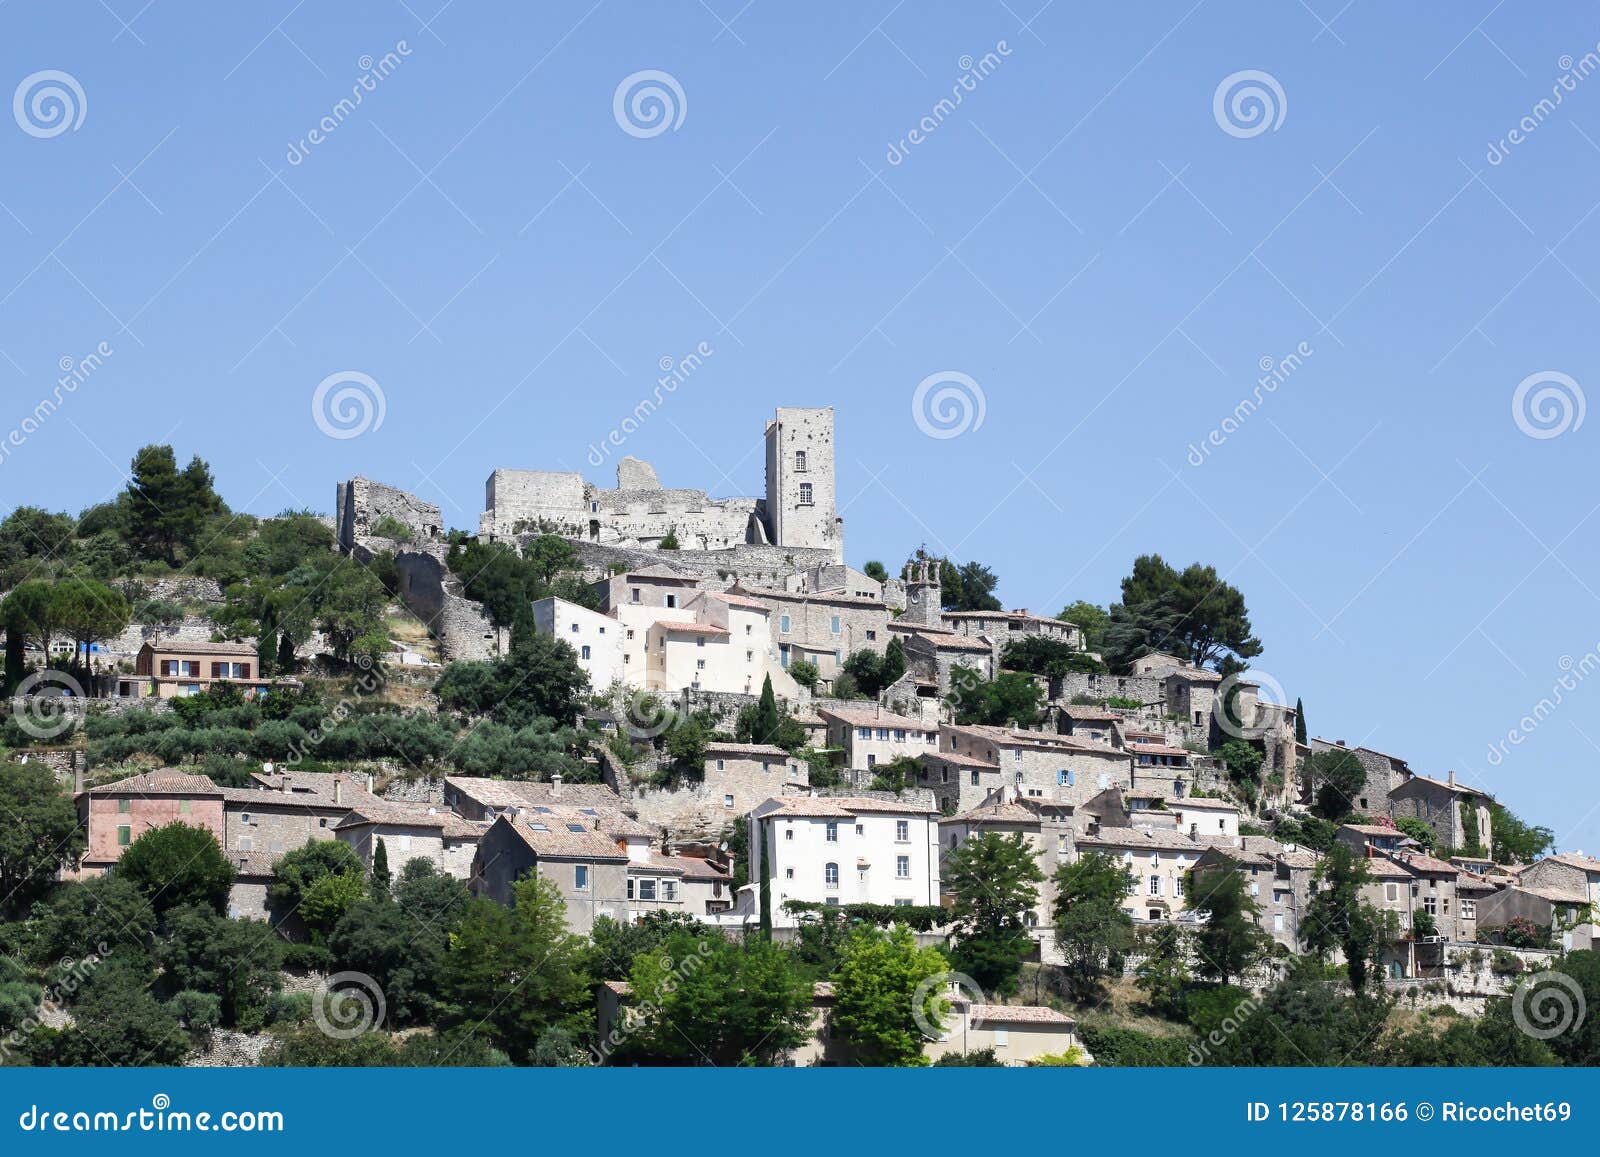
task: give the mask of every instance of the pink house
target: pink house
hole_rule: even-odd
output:
[[[78,876],[101,875],[116,863],[128,845],[150,829],[178,821],[210,830],[222,846],[224,831],[223,791],[209,777],[168,770],[158,770],[80,792],[76,798],[80,821],[87,831],[86,849],[79,866]]]

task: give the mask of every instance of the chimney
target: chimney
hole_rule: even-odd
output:
[[[875,712],[875,718],[880,719],[883,717],[883,707],[881,703],[876,705]]]
[[[1341,747],[1341,748],[1346,746],[1346,741],[1343,739],[1337,739],[1335,742],[1336,746]]]
[[[282,778],[280,791],[284,794],[291,794],[292,792],[290,777],[288,773],[283,773]]]
[[[342,799],[343,777],[335,777],[333,786],[334,790],[333,794],[334,802],[336,806],[342,805]]]
[[[85,773],[83,767],[79,767],[74,770],[74,794],[80,794],[84,791],[85,777]]]
[[[1455,774],[1452,768],[1447,774],[1447,779],[1448,785],[1452,788],[1456,787]]]
[[[374,786],[374,778],[372,772],[367,772],[365,786],[367,794],[371,794]]]
[[[552,773],[550,778],[552,798],[559,798],[561,794],[563,779],[561,773]]]

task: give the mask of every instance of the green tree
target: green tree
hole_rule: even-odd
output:
[[[1363,862],[1343,844],[1335,843],[1328,850],[1316,873],[1318,888],[1307,908],[1306,917],[1302,924],[1307,948],[1319,958],[1325,961],[1335,948],[1345,955],[1349,987],[1356,993],[1365,993],[1372,965],[1379,960],[1384,940],[1385,925],[1379,913],[1361,898],[1361,890],[1372,879]]]
[[[1213,758],[1223,763],[1227,769],[1231,780],[1240,785],[1253,797],[1260,784],[1260,771],[1264,761],[1264,753],[1254,743],[1240,738],[1231,738],[1210,753]]]
[[[1104,644],[1104,631],[1109,622],[1110,616],[1105,608],[1082,600],[1078,600],[1066,606],[1056,617],[1061,620],[1077,625],[1083,633],[1083,640],[1085,651],[1100,652]]]
[[[645,913],[641,920],[622,922],[606,916],[596,917],[590,932],[590,938],[596,959],[595,966],[601,978],[624,979],[631,975],[634,963],[638,958],[662,948],[673,933],[683,930],[699,931],[698,921],[686,913],[657,910]]]
[[[227,510],[213,487],[209,466],[196,456],[180,473],[171,447],[151,445],[140,449],[133,459],[127,493],[128,532],[141,556],[176,566],[196,547],[206,520]]]
[[[26,912],[33,902],[50,891],[59,872],[73,866],[85,842],[72,796],[59,785],[50,769],[40,762],[22,763],[0,763],[0,888],[0,913],[16,916]]]
[[[526,1060],[543,1034],[555,1027],[582,1034],[591,1030],[593,1015],[587,945],[567,929],[565,903],[556,882],[533,875],[513,884],[514,906],[509,910],[485,899],[471,901],[452,935],[442,979],[444,997],[471,1015],[513,1059]]]
[[[91,956],[101,957],[120,951],[143,953],[157,928],[157,915],[142,891],[119,873],[66,884],[32,908],[31,921],[34,933],[30,956],[39,964],[49,966],[65,959],[81,960]]]
[[[1303,746],[1308,744],[1308,735],[1302,699],[1297,698],[1295,708],[1296,724],[1295,722],[1296,742]]]
[[[387,898],[390,890],[391,878],[385,841],[379,836],[375,845],[370,873],[371,892],[375,898]]]
[[[122,594],[97,581],[82,579],[66,579],[57,584],[52,592],[52,619],[56,627],[74,642],[75,663],[88,667],[93,645],[117,635],[129,624],[131,613],[130,605]]]
[[[305,890],[296,913],[313,935],[314,941],[320,943],[351,908],[368,896],[369,888],[363,875],[331,874],[318,879]]]
[[[1109,670],[1104,663],[1083,652],[1076,650],[1064,641],[1041,635],[1027,635],[1022,638],[1008,642],[1002,652],[1001,663],[1005,669],[1046,677],[1059,677],[1072,672],[1103,674]]]
[[[1407,836],[1417,841],[1427,851],[1432,852],[1436,844],[1436,835],[1432,827],[1423,820],[1410,817],[1401,817],[1394,820],[1396,828]]]
[[[564,728],[575,725],[582,697],[588,686],[588,677],[579,665],[577,654],[564,640],[532,631],[514,629],[510,654],[497,661],[455,663],[448,667],[436,688],[442,706],[474,715],[485,715],[501,724],[521,729],[539,719],[547,719]]]
[[[266,921],[228,918],[205,906],[187,906],[168,912],[166,937],[158,944],[157,958],[164,971],[163,982],[173,990],[195,990],[215,995],[221,999],[222,1025],[253,1032],[264,1022],[268,1001],[281,987],[281,940]]]
[[[1548,1030],[1564,1024],[1563,1031],[1549,1040],[1549,1046],[1568,1066],[1600,1066],[1600,1017],[1595,1014],[1600,1008],[1600,952],[1588,949],[1568,952],[1554,967],[1555,971],[1575,981],[1582,998],[1575,1000],[1571,992],[1558,988],[1552,980],[1541,978],[1530,982],[1532,989],[1523,1003],[1535,1027]]]
[[[117,955],[102,962],[90,973],[72,1006],[73,1024],[55,1040],[50,1062],[77,1067],[98,1066],[162,1066],[178,1064],[189,1050],[189,1040],[175,1016],[149,992],[150,978],[148,960]]]
[[[956,723],[1002,726],[1012,723],[1027,727],[1039,721],[1044,692],[1032,676],[1014,672],[1003,672],[992,681],[985,681],[979,673],[967,667],[957,666],[951,676],[951,692],[947,698],[955,708]]]
[[[631,972],[634,1009],[641,1014],[636,1036],[628,1041],[628,1057],[693,1065],[776,1065],[808,1038],[813,986],[791,951],[758,937],[735,943],[715,931],[674,931],[663,946],[635,958]]]
[[[815,664],[802,660],[796,660],[789,666],[789,673],[791,677],[797,684],[810,690],[814,690],[820,678],[820,673]]]
[[[897,924],[887,931],[865,926],[855,928],[845,942],[833,980],[835,1001],[832,1024],[836,1035],[848,1041],[857,1060],[868,1066],[920,1066],[928,1064],[923,1049],[927,1041],[913,1017],[915,1000],[920,995],[925,1022],[936,1025],[943,1021],[949,1007],[938,984],[924,985],[949,969],[949,962],[935,947],[918,947],[912,930]]]
[[[922,764],[917,758],[909,756],[899,756],[887,763],[875,765],[871,790],[893,792],[899,795],[914,785],[922,770]]]
[[[1497,864],[1528,864],[1546,854],[1555,844],[1555,833],[1549,828],[1527,824],[1502,805],[1495,804],[1491,806],[1492,857]]]
[[[340,840],[309,839],[305,845],[291,850],[279,858],[273,866],[273,878],[267,889],[267,906],[279,923],[297,913],[314,887],[322,880],[336,876],[353,880],[359,887],[365,880],[366,868],[359,854],[348,844]],[[337,894],[324,895],[324,901],[337,899]]]
[[[1389,1013],[1389,1002],[1364,994],[1343,993],[1324,979],[1318,968],[1294,968],[1289,975],[1258,1000],[1239,990],[1219,990],[1239,999],[1227,1001],[1226,1018],[1233,1022],[1234,1032],[1218,1032],[1197,1045],[1195,1051],[1205,1064],[1235,1066],[1352,1066],[1369,1064],[1373,1041]]]
[[[1315,789],[1315,811],[1324,819],[1338,821],[1358,810],[1359,799],[1366,783],[1366,770],[1354,752],[1347,749],[1335,747],[1309,756],[1301,765],[1301,779]]]
[[[889,577],[886,567],[881,561],[869,560],[862,568],[864,574],[878,582],[887,582]]]
[[[948,911],[954,928],[953,962],[957,969],[971,976],[985,992],[1009,995],[1016,991],[1022,961],[1034,947],[1027,920],[1038,901],[1038,885],[1044,881],[1032,848],[1020,832],[1007,837],[987,831],[972,838],[947,855],[941,872],[942,888],[954,897]]]
[[[1191,872],[1189,907],[1207,917],[1194,933],[1200,970],[1226,986],[1236,979],[1243,978],[1266,958],[1272,941],[1259,925],[1260,907],[1248,893],[1242,873],[1231,865],[1198,874]]]
[[[1057,943],[1065,957],[1068,974],[1075,989],[1083,995],[1095,990],[1104,977],[1120,974],[1123,960],[1133,943],[1133,919],[1123,908],[1135,885],[1135,878],[1122,862],[1098,853],[1091,853],[1058,867],[1055,880],[1057,892],[1054,909]]]
[[[1185,931],[1175,923],[1163,922],[1149,934],[1144,958],[1136,968],[1136,984],[1145,994],[1152,1009],[1169,1018],[1178,1019],[1183,1015],[1185,994],[1192,980],[1188,964],[1189,951]]]
[[[707,747],[711,736],[699,719],[692,716],[679,716],[664,738],[664,748],[671,761],[672,770],[678,776],[698,780],[703,778]]]
[[[136,885],[146,896],[159,916],[184,905],[204,905],[219,913],[226,913],[230,889],[236,874],[214,835],[208,830],[179,821],[149,829],[132,842],[118,861],[116,874]]]
[[[347,908],[329,934],[327,944],[339,969],[359,972],[371,977],[385,994],[386,1015],[392,1025],[399,1027],[426,1021],[436,1011],[443,966],[448,944],[448,927],[415,918],[396,903],[384,898],[361,899]]]
[[[55,607],[52,584],[41,579],[18,583],[0,603],[0,625],[6,629],[6,691],[8,695],[25,676],[25,648],[29,643],[48,655],[51,641],[58,628],[54,618]]]
[[[761,744],[775,744],[779,736],[782,719],[782,715],[777,705],[770,675],[765,676],[756,707],[756,713],[753,720],[752,741]]]
[[[675,528],[672,528],[658,543],[658,550],[675,551],[680,550],[680,545],[675,532]]]
[[[1108,663],[1123,670],[1132,660],[1149,651],[1173,651],[1195,665],[1239,670],[1245,661],[1262,653],[1262,644],[1253,635],[1244,599],[1239,590],[1221,579],[1214,568],[1196,563],[1179,572],[1156,554],[1137,557],[1130,574],[1122,580],[1122,601],[1110,607],[1110,620],[1105,629],[1105,647]]]

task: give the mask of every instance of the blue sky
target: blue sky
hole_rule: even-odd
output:
[[[1550,410],[1559,433],[1513,417],[1513,395],[1530,374],[1571,401],[1596,384],[1592,338],[1600,293],[1600,76],[1576,76],[1600,39],[1600,21],[1586,5],[1542,4],[1537,22],[1487,0],[1414,12],[1365,0],[1243,5],[900,4],[445,4],[427,0],[296,6],[13,2],[0,7],[0,97],[45,69],[69,73],[82,92],[82,123],[0,117],[0,438],[54,390],[59,364],[109,344],[104,364],[0,462],[0,498],[74,510],[114,492],[136,447],[157,440],[206,457],[231,503],[254,513],[331,505],[334,481],[361,472],[439,501],[451,526],[473,527],[494,466],[572,468],[609,484],[588,451],[652,392],[662,359],[714,351],[620,450],[651,460],[667,484],[758,494],[761,425],[776,405],[835,405],[850,560],[898,562],[919,545],[995,567],[1005,603],[1051,614],[1075,597],[1108,602],[1135,554],[1211,562],[1245,591],[1265,652],[1255,665],[1305,701],[1312,731],[1406,756],[1415,768],[1483,784],[1573,847],[1600,850],[1600,681],[1577,676],[1600,641],[1593,459],[1600,424]],[[382,425],[333,439],[312,418],[317,384],[345,370],[370,376],[385,400]],[[984,422],[948,439],[925,435],[911,408],[919,382],[964,373],[983,397]],[[681,122],[625,131],[612,110],[619,83],[643,69],[669,73],[681,91]],[[1216,119],[1218,85],[1246,69],[1271,75],[1274,127]],[[1192,452],[1255,390],[1261,364],[1305,348],[1299,365],[1205,456]],[[384,53],[396,61],[347,116],[332,111]],[[947,113],[934,108],[989,53],[995,61]],[[1574,668],[1557,710],[1520,725],[1563,673]],[[1491,762],[1489,747],[1520,726],[1519,742]],[[925,116],[936,126],[890,161]],[[1565,75],[1561,104],[1535,112]],[[301,148],[324,116],[338,127]]]

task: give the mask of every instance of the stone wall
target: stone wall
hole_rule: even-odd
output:
[[[824,551],[753,544],[738,545],[724,550],[696,550],[662,551],[582,541],[573,543],[580,563],[589,577],[597,579],[609,575],[614,567],[635,570],[664,566],[678,573],[698,579],[708,588],[724,589],[736,580],[749,585],[781,587],[787,576],[830,559],[831,555]]]
[[[441,543],[431,543],[422,546],[403,549],[394,558],[400,579],[400,597],[410,611],[426,625],[439,641],[447,661],[485,660],[498,657],[508,644],[508,632],[494,626],[480,604],[466,598],[461,592],[461,583],[449,570],[445,560],[449,550]]]
[[[1101,701],[1110,696],[1137,700],[1142,704],[1165,703],[1164,679],[1142,676],[1097,675],[1078,672],[1070,672],[1050,680],[1050,700],[1070,704],[1075,696],[1084,695]]]
[[[360,539],[373,536],[372,527],[382,518],[390,518],[409,528],[416,542],[435,540],[441,536],[443,527],[440,508],[405,491],[358,476],[336,485],[336,541],[341,550],[350,551]]]

